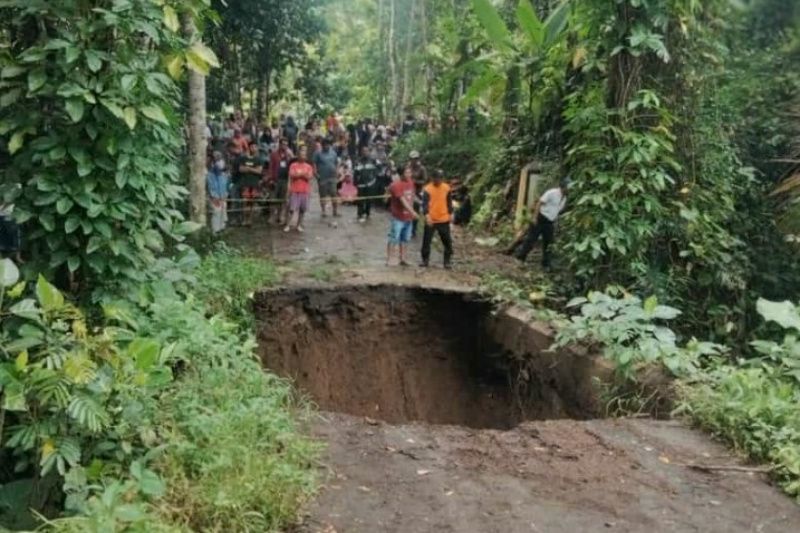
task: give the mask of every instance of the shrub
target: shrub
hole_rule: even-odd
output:
[[[123,8],[91,9],[79,2],[34,2],[15,0],[4,2],[1,10],[10,38],[2,56],[3,116],[0,133],[12,157],[0,172],[0,191],[4,202],[15,203],[15,220],[25,224],[31,259],[29,270],[43,273],[70,272],[79,280],[88,278],[97,284],[127,279],[140,280],[168,240],[182,238],[192,227],[178,210],[185,195],[178,164],[182,139],[175,123],[180,91],[160,60],[160,52],[173,53],[185,46],[180,37],[165,24],[163,6],[145,1],[117,2]]]
[[[17,271],[10,261],[4,259],[0,299],[2,306],[0,326],[0,391],[3,395],[0,410],[0,444],[12,451],[14,479],[17,483],[28,481],[41,488],[56,489],[58,483],[40,483],[39,479],[54,479],[55,474],[67,478],[72,475],[72,490],[64,502],[68,511],[81,512],[87,508],[90,484],[99,484],[106,479],[129,476],[129,468],[136,464],[139,475],[153,476],[139,461],[153,440],[153,430],[149,421],[156,407],[156,397],[172,382],[172,375],[159,342],[139,336],[133,329],[107,325],[92,328],[81,311],[67,301],[59,291],[40,276],[35,286],[35,297],[26,298],[26,283],[16,283]],[[147,496],[159,496],[158,482],[144,485],[134,482],[136,490]],[[60,499],[59,490],[52,490],[38,503],[41,507]],[[0,500],[0,520],[18,521],[19,517],[4,516]],[[10,513],[30,508],[31,499],[23,508],[11,506]]]
[[[225,246],[221,246],[205,257],[196,273],[198,281],[192,292],[203,302],[210,313],[223,315],[243,326],[248,327],[252,326],[252,294],[254,290],[273,284],[281,278],[277,268],[273,263],[256,258],[247,257]]]
[[[316,445],[298,430],[310,410],[286,381],[264,372],[254,354],[253,336],[223,315],[213,315],[203,302],[180,291],[191,285],[189,274],[173,275],[177,282],[158,281],[142,286],[136,298],[105,302],[100,326],[88,324],[84,314],[41,277],[36,285],[36,298],[24,298],[26,285],[17,283],[18,271],[8,260],[0,263],[0,333],[3,349],[0,353],[0,422],[0,442],[13,452],[16,472],[0,470],[0,524],[34,528],[34,517],[18,512],[32,508],[49,516],[73,515],[47,522],[49,528],[58,531],[116,531],[243,530],[278,531],[293,521],[300,505],[314,492]],[[247,309],[244,302],[229,302],[234,314]],[[31,499],[45,488],[51,489],[45,499]],[[263,263],[261,272],[274,272],[272,265]]]
[[[800,332],[800,310],[789,302],[771,302],[761,299],[757,306],[759,314],[768,322],[774,322],[787,331],[780,343],[770,340],[755,340],[751,344],[759,356],[739,361],[734,364],[722,363],[682,386],[683,402],[682,411],[688,414],[699,424],[733,444],[736,448],[749,454],[753,459],[773,463],[775,476],[789,494],[800,497],[800,366],[800,344],[797,337]]]
[[[430,134],[423,132],[415,132],[403,138],[392,151],[392,158],[398,164],[405,164],[408,160],[408,154],[414,150],[419,151],[423,162],[426,166],[429,172],[435,169],[443,169],[447,178],[458,177],[462,179],[475,172],[482,160],[492,154],[496,146],[496,141],[490,129],[486,129],[481,132],[459,131],[449,131],[436,134]]]

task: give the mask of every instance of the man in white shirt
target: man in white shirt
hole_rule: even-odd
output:
[[[515,257],[523,263],[541,235],[543,244],[542,267],[549,270],[551,261],[550,246],[554,242],[555,228],[555,223],[566,204],[567,190],[570,181],[566,178],[560,182],[559,186],[549,189],[543,193],[536,203],[533,210],[533,220],[523,237],[515,241],[506,253]]]

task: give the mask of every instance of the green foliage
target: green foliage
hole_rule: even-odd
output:
[[[297,419],[303,416],[289,384],[265,373],[255,359],[232,361],[229,368],[217,367],[205,368],[186,377],[183,386],[165,399],[159,425],[171,434],[171,449],[157,466],[167,482],[168,493],[161,509],[173,521],[199,531],[217,530],[240,531],[278,531],[295,520],[298,508],[313,494],[316,481],[312,463],[317,453],[317,446],[298,434]]]
[[[318,447],[299,433],[297,424],[308,414],[308,405],[296,397],[289,383],[264,372],[254,355],[255,343],[251,335],[230,319],[243,320],[247,302],[246,288],[274,276],[275,268],[268,264],[256,264],[225,251],[207,260],[199,272],[202,298],[231,316],[210,315],[214,307],[184,293],[191,285],[189,277],[169,281],[164,279],[143,286],[136,299],[104,302],[105,326],[88,326],[84,314],[41,277],[29,296],[9,262],[2,262],[0,381],[0,443],[12,452],[16,474],[21,482],[56,473],[64,483],[50,483],[53,489],[43,502],[28,501],[23,508],[42,509],[60,500],[58,486],[62,485],[65,511],[76,516],[48,523],[56,531],[111,531],[244,530],[277,531],[294,520],[298,507],[314,490],[315,478],[312,466]],[[4,495],[0,490],[0,522],[26,520],[6,513]],[[217,277],[224,264],[238,270],[242,279]],[[219,300],[220,290],[229,292],[231,300]]]
[[[416,132],[401,139],[393,151],[392,158],[399,164],[403,164],[408,161],[408,154],[415,150],[420,152],[423,164],[427,167],[429,172],[435,169],[442,169],[448,179],[459,177],[463,180],[475,171],[482,161],[491,156],[497,148],[497,139],[488,131],[478,132],[456,131],[439,134],[430,134],[422,132]]]
[[[681,313],[677,309],[659,304],[657,299],[652,296],[643,301],[616,288],[609,288],[605,293],[591,292],[584,298],[576,298],[568,303],[567,308],[580,308],[580,314],[573,315],[568,322],[560,324],[553,348],[558,348],[577,342],[601,349],[604,356],[612,362],[618,375],[626,380],[634,380],[638,370],[653,364],[663,365],[673,374],[679,376],[693,375],[697,372],[701,357],[720,354],[723,348],[714,344],[693,340],[683,347],[678,346],[675,332],[660,323],[676,318]]]
[[[522,99],[520,72],[524,71],[527,82],[528,110],[538,117],[544,104],[540,89],[548,84],[548,80],[553,74],[550,69],[563,70],[568,61],[564,46],[560,46],[562,38],[566,35],[569,19],[569,0],[565,0],[555,6],[545,20],[540,19],[530,0],[519,0],[515,20],[518,30],[512,32],[504,21],[500,13],[489,0],[472,0],[472,8],[486,33],[495,53],[481,55],[462,67],[475,75],[464,100],[469,102],[491,91],[497,94],[503,94],[505,112],[511,116],[517,117],[517,105]]]
[[[674,136],[669,132],[674,119],[655,93],[643,90],[624,109],[606,110],[602,92],[594,90],[581,97],[573,97],[565,114],[571,140],[568,161],[575,177],[573,209],[568,220],[568,231],[581,237],[570,240],[564,247],[577,276],[591,281],[592,285],[608,283],[610,275],[625,281],[642,277],[646,272],[651,249],[656,243],[660,227],[669,216],[665,192],[676,182],[675,175],[683,169],[674,156]]]
[[[192,228],[177,209],[186,192],[181,185],[178,165],[181,137],[175,125],[179,91],[160,64],[158,52],[178,52],[182,43],[164,21],[164,12],[157,3],[143,0],[116,0],[114,9],[85,9],[81,2],[4,2],[0,13],[15,38],[0,57],[3,96],[0,131],[12,156],[9,165],[2,168],[0,191],[5,202],[14,202],[17,222],[24,223],[32,261],[26,266],[33,272],[52,272],[57,269],[79,274],[78,278],[101,282],[122,279],[141,280],[146,268],[165,247],[165,239],[178,240]]]
[[[0,289],[0,299],[3,303],[0,327],[0,389],[2,400],[0,408],[0,444],[12,451],[15,472],[36,478],[56,472],[63,477],[92,465],[83,475],[83,498],[71,494],[66,500],[67,510],[80,511],[87,505],[88,483],[99,483],[103,478],[125,476],[129,465],[138,464],[140,473],[145,471],[135,459],[142,456],[152,440],[153,430],[146,417],[155,409],[155,395],[172,381],[172,374],[159,343],[137,335],[133,330],[118,326],[88,327],[83,313],[67,301],[57,289],[40,276],[35,286],[35,298],[27,297],[25,282]]]
[[[296,88],[279,85],[290,68],[296,68],[302,74],[295,78],[298,90],[307,92],[311,98],[318,97],[328,87],[315,41],[324,28],[324,20],[320,17],[315,0],[213,0],[212,6],[219,17],[219,24],[209,28],[207,35],[222,64],[222,68],[214,71],[209,79],[210,109],[221,110],[226,104],[242,110],[242,90],[259,92],[258,102],[250,102],[255,115],[262,116],[267,107],[267,101]]]
[[[791,302],[774,302],[759,300],[757,309],[765,320],[774,322],[787,330],[781,342],[758,339],[750,344],[760,356],[731,364],[721,363],[686,383],[682,389],[683,400],[682,411],[694,418],[700,424],[724,438],[759,461],[769,461],[775,466],[774,473],[786,491],[796,497],[800,496],[800,413],[797,406],[800,401],[800,345],[797,338],[800,333],[800,310]]]
[[[315,489],[315,476],[312,466],[318,447],[299,432],[298,424],[303,422],[308,411],[307,404],[295,396],[290,384],[265,372],[254,355],[256,341],[241,325],[252,322],[244,315],[249,311],[250,291],[274,279],[276,268],[269,263],[241,257],[226,249],[206,257],[197,272],[197,284],[175,292],[167,286],[154,287],[149,296],[123,313],[136,323],[138,331],[168,347],[171,360],[183,370],[176,385],[161,397],[160,409],[152,421],[164,437],[165,452],[154,460],[154,467],[166,482],[166,495],[152,504],[168,523],[198,530],[277,531],[294,520],[299,507]],[[194,292],[196,287],[198,299],[182,290]],[[207,318],[213,310],[224,313]],[[220,298],[222,292],[230,296],[230,300]]]
[[[214,315],[223,315],[246,328],[252,326],[252,295],[255,290],[272,285],[280,279],[279,271],[274,264],[258,258],[246,257],[235,251],[225,247],[220,247],[215,252],[208,255],[203,259],[196,274],[199,282],[194,286],[193,294],[204,303],[209,312]]]

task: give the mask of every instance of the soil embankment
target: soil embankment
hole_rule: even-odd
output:
[[[337,287],[333,289],[295,288],[260,292],[256,304],[259,343],[264,365],[279,374],[291,378],[325,410],[372,417],[394,423],[413,421],[462,425],[475,428],[510,429],[525,419],[588,418],[600,411],[593,381],[600,369],[595,358],[571,352],[546,353],[550,341],[542,325],[527,323],[515,314],[493,308],[492,304],[474,293],[395,285]],[[512,361],[524,359],[532,362],[522,376]]]

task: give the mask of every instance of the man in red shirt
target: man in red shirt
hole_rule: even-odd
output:
[[[410,166],[406,166],[401,178],[389,186],[391,219],[388,237],[386,265],[389,266],[393,250],[398,248],[399,266],[409,266],[405,259],[405,252],[407,244],[411,238],[413,221],[419,217],[413,206],[415,194],[415,185],[413,179],[413,170]]]
[[[296,228],[299,233],[304,231],[302,224],[305,213],[308,209],[311,186],[310,183],[314,177],[315,173],[313,166],[307,161],[307,148],[304,146],[299,149],[297,160],[293,161],[289,167],[289,211],[284,232],[289,232],[294,213],[298,213]]]

